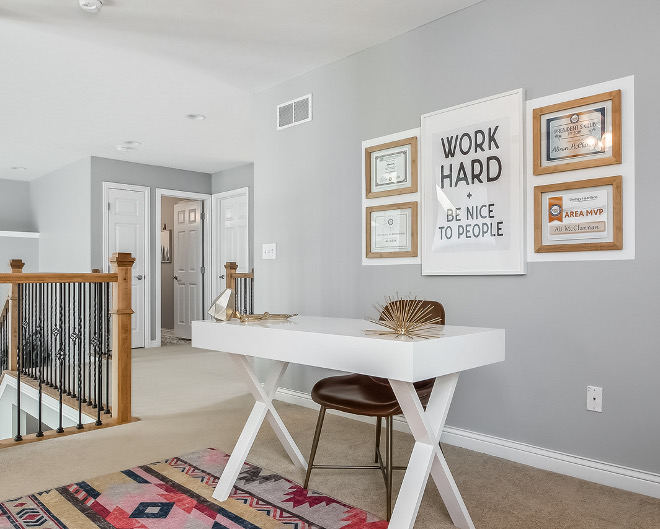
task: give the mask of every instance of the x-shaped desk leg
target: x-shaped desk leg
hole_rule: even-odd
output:
[[[431,473],[454,525],[461,529],[474,529],[474,526],[439,446],[440,438],[458,379],[458,373],[437,377],[425,412],[413,384],[390,379],[390,383],[413,435],[415,443],[389,525],[389,529],[409,529],[413,527],[428,478]]]
[[[274,362],[263,385],[259,381],[247,356],[236,354],[230,354],[239,371],[256,401],[233,451],[213,494],[213,498],[222,501],[227,499],[242,468],[259,430],[266,417],[280,441],[295,465],[303,469],[307,470],[307,462],[300,451],[274,407],[272,401],[288,363],[279,361]]]

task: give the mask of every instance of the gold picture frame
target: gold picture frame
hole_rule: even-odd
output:
[[[533,175],[551,174],[560,172],[622,163],[621,112],[621,90],[617,90],[533,109]]]
[[[536,253],[590,251],[619,250],[623,249],[622,176],[616,176],[538,186],[534,186],[534,249]],[[566,207],[564,199],[574,203],[574,207]],[[564,222],[568,214],[573,222]],[[582,194],[578,190],[585,190]],[[555,221],[559,224],[553,225]]]
[[[418,202],[406,202],[366,207],[366,258],[391,258],[418,257]]]
[[[418,189],[418,143],[417,136],[365,148],[365,194],[367,199],[403,194],[416,193]]]

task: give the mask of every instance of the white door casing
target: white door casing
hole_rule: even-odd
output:
[[[214,256],[213,262],[214,270],[213,279],[214,297],[224,290],[226,284],[224,279],[226,262],[231,261],[238,263],[238,272],[249,272],[249,227],[248,212],[249,188],[246,187],[213,195],[213,212]]]
[[[202,312],[202,273],[201,268],[203,264],[202,247],[202,221],[201,217],[202,201],[186,201],[174,205],[174,241],[173,245],[174,283],[174,330],[177,337],[191,339],[191,322],[198,319],[203,319]]]
[[[132,319],[132,348],[145,347],[146,321],[147,305],[146,301],[147,287],[147,273],[146,215],[148,200],[148,190],[134,186],[120,186],[114,187],[109,183],[106,188],[107,208],[107,243],[105,255],[110,256],[116,252],[129,253],[136,259],[132,271],[132,308],[134,312]]]

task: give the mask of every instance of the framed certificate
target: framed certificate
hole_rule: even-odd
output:
[[[535,252],[560,252],[618,250],[623,249],[622,208],[622,176],[609,177],[539,186],[534,187],[534,214],[535,218],[534,231]]]
[[[375,146],[365,148],[365,168],[366,198],[372,198],[417,192],[417,137],[412,137]]]
[[[405,203],[366,207],[366,258],[416,257],[418,254],[417,219],[418,206],[417,202],[409,202]]]
[[[533,113],[533,175],[539,175],[621,163],[621,91],[617,90],[534,109]]]

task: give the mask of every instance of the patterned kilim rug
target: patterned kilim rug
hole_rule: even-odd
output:
[[[61,529],[115,528],[146,529],[196,529],[200,528],[223,529],[385,529],[388,524],[375,516],[317,492],[304,489],[295,483],[252,464],[245,464],[228,500],[221,502],[214,500],[211,495],[229,456],[215,449],[206,449],[156,463],[137,467],[117,473],[27,496],[0,504],[0,529],[26,529],[30,528]]]

